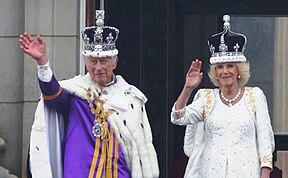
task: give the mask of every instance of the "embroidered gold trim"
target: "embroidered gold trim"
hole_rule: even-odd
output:
[[[205,102],[204,111],[203,118],[204,122],[205,122],[207,118],[211,111],[213,102],[212,95],[212,89],[205,89],[204,92]]]
[[[62,87],[60,87],[57,92],[53,95],[44,95],[42,94],[43,99],[48,100],[52,100],[58,97],[59,95],[62,91]]]
[[[256,118],[256,109],[254,104],[255,102],[255,98],[253,94],[253,89],[254,91],[253,87],[246,87],[246,92],[247,90],[246,95],[247,99],[248,97],[248,101],[247,101],[249,108],[250,106],[250,111],[251,111],[254,117],[255,120]]]
[[[185,111],[187,110],[184,109],[180,111],[176,111],[175,114],[177,118],[180,118],[184,116],[185,115]]]
[[[266,155],[260,158],[260,164],[265,164],[270,163],[268,164],[272,165],[272,156]]]

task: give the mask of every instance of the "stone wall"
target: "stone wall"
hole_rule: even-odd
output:
[[[32,60],[20,50],[18,41],[19,35],[26,31],[34,37],[38,34],[43,37],[47,45],[47,49],[48,55],[52,69],[59,80],[71,77],[79,73],[79,53],[80,49],[79,44],[80,24],[80,0],[75,1],[63,0],[53,0],[49,1],[43,0],[9,0],[1,2],[0,11],[0,63],[0,124],[0,135],[6,142],[5,146],[6,150],[1,154],[0,161],[1,170],[5,171],[9,170],[18,177],[25,177],[31,126],[33,122],[35,109],[40,95],[37,79],[36,70],[36,63]],[[1,178],[5,175],[0,175]]]

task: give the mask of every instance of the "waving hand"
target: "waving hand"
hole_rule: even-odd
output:
[[[186,79],[185,84],[182,91],[177,100],[175,104],[175,109],[177,110],[181,109],[185,107],[190,96],[192,92],[200,83],[203,77],[203,73],[201,72],[202,62],[197,59],[194,61],[192,61],[191,65],[186,75]]]
[[[194,61],[192,61],[191,65],[186,75],[186,79],[185,86],[187,89],[191,89],[192,90],[196,88],[200,84],[203,77],[203,73],[201,71],[202,62],[197,59]]]
[[[34,59],[35,59],[38,65],[43,65],[47,63],[48,61],[48,59],[46,53],[46,46],[45,42],[41,39],[39,35],[36,36],[37,41],[32,38],[29,34],[25,32],[23,35],[21,34],[19,39],[19,43],[22,45],[20,47],[23,51]]]

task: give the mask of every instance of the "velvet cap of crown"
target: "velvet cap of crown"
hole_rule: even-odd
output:
[[[224,31],[220,33],[214,35],[208,39],[208,44],[211,54],[210,60],[210,64],[214,64],[228,62],[246,62],[246,57],[244,56],[244,52],[247,41],[246,37],[242,34],[233,32],[230,29],[230,17],[229,15],[225,15],[223,16],[224,26]]]
[[[104,10],[96,10],[96,15],[95,26],[87,27],[81,32],[84,43],[82,53],[84,56],[93,57],[112,57],[117,55],[118,54],[118,50],[116,48],[116,41],[118,37],[119,31],[117,28],[109,26],[104,26]]]

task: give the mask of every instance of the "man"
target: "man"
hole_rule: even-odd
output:
[[[104,11],[96,11],[96,26],[86,28],[81,32],[85,44],[82,52],[88,73],[84,76],[80,75],[68,80],[58,82],[49,66],[45,43],[38,34],[36,41],[26,32],[20,36],[20,48],[37,62],[39,83],[42,95],[36,111],[31,133],[30,152],[30,169],[32,177],[79,178],[100,178],[104,177],[109,178],[115,177],[124,178],[159,177],[159,171],[156,152],[152,143],[152,135],[145,108],[146,98],[144,94],[135,87],[129,84],[119,75],[115,76],[113,72],[117,65],[118,59],[118,51],[115,44],[119,32],[117,28],[104,26]]]

